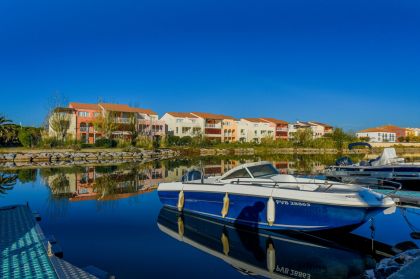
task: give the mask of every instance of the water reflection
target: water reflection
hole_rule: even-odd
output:
[[[157,193],[153,191],[159,182],[179,180],[185,172],[193,168],[202,168],[206,175],[219,175],[243,163],[261,160],[269,160],[283,173],[305,174],[316,175],[324,168],[335,161],[335,156],[288,156],[262,157],[188,158],[139,164],[102,165],[77,166],[62,168],[19,169],[0,172],[3,183],[0,205],[24,204],[28,201],[32,209],[40,213],[43,218],[41,225],[48,234],[53,234],[61,243],[67,260],[81,266],[93,264],[121,278],[145,277],[166,278],[172,277],[193,278],[242,278],[241,274],[257,274],[270,277],[327,278],[357,277],[384,257],[390,256],[409,247],[420,247],[418,234],[420,227],[420,210],[400,208],[392,215],[377,215],[373,223],[366,223],[351,234],[340,234],[323,240],[302,234],[284,233],[269,233],[233,225],[229,226],[209,220],[178,215],[174,212],[158,214],[161,208]],[[155,222],[158,215],[160,228],[170,235],[186,242],[188,246],[174,240],[159,232]],[[226,265],[224,261],[241,272],[237,272]],[[206,252],[202,254],[193,247]]]
[[[50,187],[53,199],[67,199],[71,201],[96,200],[112,200],[125,198],[152,190],[159,182],[179,180],[190,168],[201,168],[206,176],[214,176],[222,174],[241,164],[261,160],[269,160],[281,173],[298,174],[318,174],[328,165],[335,160],[335,156],[300,156],[285,155],[268,158],[254,157],[222,158],[211,158],[213,157],[179,159],[146,163],[126,163],[118,165],[74,166],[62,168],[56,167],[40,168],[39,173],[44,182]],[[7,175],[16,175],[21,183],[35,182],[38,173],[38,169],[20,169],[12,171]],[[3,193],[9,188],[4,188]]]
[[[4,174],[0,174],[0,194],[6,194],[6,191],[9,191],[13,189],[13,187],[16,183],[18,176],[15,174],[10,174],[2,173]]]
[[[338,245],[328,241],[317,238],[308,239],[308,236],[295,233],[291,235],[268,232],[262,230],[258,231],[239,228],[217,221],[185,213],[181,215],[177,212],[164,207],[160,212],[158,219],[158,226],[161,231],[170,236],[210,255],[219,258],[243,274],[273,278],[282,278],[286,277],[295,278],[360,278],[366,270],[374,268],[376,263],[375,259],[370,255],[348,247]]]

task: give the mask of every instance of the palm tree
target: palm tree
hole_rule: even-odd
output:
[[[17,175],[12,175],[0,174],[0,195],[6,193],[6,191],[12,190],[14,185],[16,184],[17,179]]]
[[[12,121],[7,119],[3,116],[0,116],[0,143],[7,143],[13,140],[16,136],[17,127],[16,125],[12,123]]]

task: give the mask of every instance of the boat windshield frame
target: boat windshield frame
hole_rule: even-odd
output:
[[[280,174],[280,172],[271,164],[261,164],[263,165],[250,166],[246,167],[246,168],[253,178],[261,178],[268,177]],[[271,171],[270,173],[258,174],[258,172],[265,171],[267,170]]]

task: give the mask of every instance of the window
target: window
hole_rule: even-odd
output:
[[[235,172],[234,172],[223,179],[229,179],[246,178],[251,178],[251,177],[245,168],[240,170],[239,170]]]
[[[176,118],[176,122],[179,123],[183,122],[183,119],[178,118],[177,120]]]
[[[98,112],[94,112],[94,117],[99,117],[100,115],[100,113]]]
[[[176,134],[180,133],[179,132],[179,128],[177,126],[176,128]]]
[[[81,111],[79,111],[78,114],[79,117],[89,117],[89,112]]]
[[[275,168],[270,164],[265,164],[267,165],[262,165],[250,167],[248,168],[254,177],[255,178],[272,175],[276,175],[279,174],[278,170]]]

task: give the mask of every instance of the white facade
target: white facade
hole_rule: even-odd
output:
[[[328,130],[327,132],[326,126],[313,122],[302,122],[298,121],[295,123],[290,123],[288,126],[288,134],[289,139],[293,138],[293,134],[297,132],[300,129],[310,129],[312,133],[313,137],[313,139],[320,138],[321,138],[331,131],[332,129]]]
[[[175,136],[183,137],[188,136],[192,137],[197,136],[202,134],[204,130],[204,120],[193,115],[189,114],[184,114],[166,113],[160,120],[165,122],[167,127],[168,133]]]
[[[246,141],[249,142],[261,142],[262,139],[266,138],[270,138],[275,139],[275,129],[276,129],[275,125],[273,125],[264,121],[255,119],[242,119],[241,118],[240,123],[241,121],[246,130],[247,134]],[[240,130],[242,129],[237,129]]]
[[[396,133],[379,131],[380,132],[360,132],[356,133],[356,136],[359,138],[369,138],[369,142],[396,142],[397,140]]]
[[[67,111],[63,111],[53,112],[52,116],[50,117],[48,121],[49,121],[48,133],[49,137],[56,137],[58,136],[57,132],[53,129],[52,125],[51,121],[52,122],[54,117],[59,117],[56,119],[67,120],[70,122],[67,131],[67,137],[72,139],[76,139],[76,114],[72,111],[65,109]]]
[[[248,137],[248,125],[244,121],[238,120],[240,121],[236,121],[237,125],[236,133],[237,131],[237,137],[236,137],[239,142],[247,142],[251,141]]]

